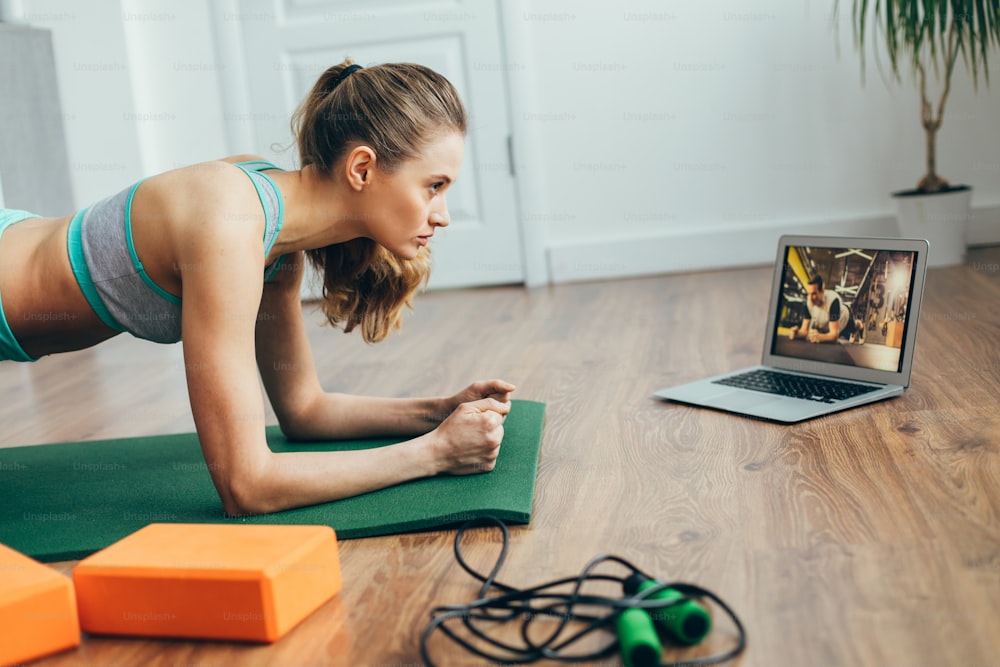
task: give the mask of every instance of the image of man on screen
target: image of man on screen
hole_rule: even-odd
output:
[[[835,247],[789,247],[784,258],[782,288],[776,313],[771,349],[772,355],[891,371],[898,369],[906,341],[904,337],[915,256],[912,252]]]
[[[806,305],[810,316],[803,320],[799,327],[790,329],[789,339],[803,338],[812,343],[834,343],[840,338],[850,339],[856,328],[856,324],[851,315],[850,309],[842,300],[839,294],[832,290],[825,290],[822,276],[813,275],[807,285],[808,300]]]

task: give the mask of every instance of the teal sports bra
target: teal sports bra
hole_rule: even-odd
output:
[[[167,292],[150,278],[137,255],[133,243],[130,217],[132,200],[141,180],[128,188],[77,212],[70,223],[68,235],[70,262],[78,283],[91,306],[105,324],[116,331],[125,331],[139,338],[161,343],[173,343],[181,340],[181,298]],[[250,161],[235,164],[251,179],[263,207],[266,222],[263,243],[264,257],[270,252],[282,228],[284,212],[283,199],[277,185],[265,172],[280,168],[268,162]],[[284,254],[265,268],[264,281],[272,279],[284,260]]]

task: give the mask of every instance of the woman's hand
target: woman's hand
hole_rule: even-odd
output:
[[[429,443],[436,469],[441,473],[456,475],[465,475],[492,471],[495,466],[504,432],[503,425],[504,418],[510,409],[510,404],[487,397],[474,401],[461,403],[430,435]]]
[[[485,398],[491,398],[502,403],[509,403],[509,394],[515,390],[515,386],[501,379],[475,382],[448,399],[450,406],[448,410],[452,411],[462,404],[478,401]]]

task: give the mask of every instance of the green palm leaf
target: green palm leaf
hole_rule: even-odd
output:
[[[934,144],[936,133],[941,123],[955,67],[960,58],[978,90],[980,71],[985,84],[989,83],[989,56],[992,49],[1000,46],[1000,0],[852,0],[852,25],[855,47],[860,53],[863,74],[867,41],[876,38],[883,44],[894,76],[898,81],[905,63],[920,86],[922,122],[928,135],[928,170],[921,182],[921,189],[932,192],[948,185],[936,175],[934,168]],[[932,71],[942,87],[936,114],[927,93],[927,75]],[[834,14],[839,14],[841,0],[834,0]]]

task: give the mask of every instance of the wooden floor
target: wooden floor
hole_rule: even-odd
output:
[[[575,573],[596,554],[617,553],[665,579],[689,581],[710,588],[730,603],[747,625],[749,644],[739,666],[1000,665],[1000,247],[973,250],[965,267],[929,270],[911,388],[900,398],[794,426],[783,426],[651,400],[652,390],[759,361],[771,269],[759,268],[527,289],[516,287],[434,292],[422,295],[402,331],[375,347],[317,324],[311,332],[321,376],[329,390],[398,396],[450,394],[474,379],[501,377],[519,385],[516,397],[548,403],[532,524],[512,529],[512,548],[502,581],[524,587]],[[419,664],[418,639],[433,605],[466,601],[477,591],[474,582],[453,563],[451,530],[342,542],[343,592],[273,646],[87,638],[80,649],[43,660],[40,665],[327,665],[400,667]],[[0,363],[0,446],[191,431],[179,346],[158,346],[120,336],[96,349],[26,365]],[[470,560],[484,568],[496,552],[496,534],[478,530],[469,539]],[[436,639],[432,645],[441,665],[484,665]],[[710,642],[674,657],[689,657],[728,645],[732,628],[720,620]]]

